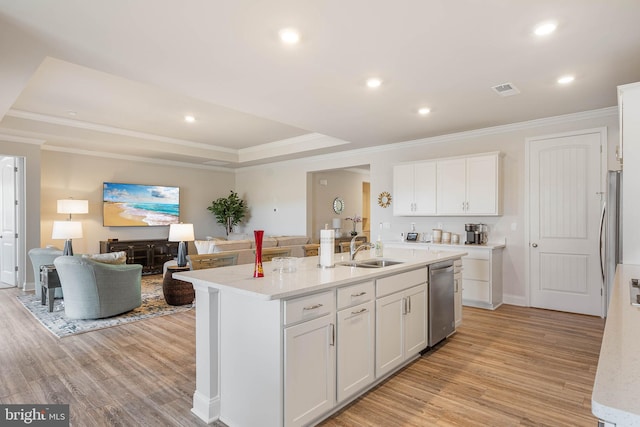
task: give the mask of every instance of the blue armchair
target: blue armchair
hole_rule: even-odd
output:
[[[129,311],[141,305],[141,278],[142,266],[138,264],[120,264],[116,265],[97,262],[78,256],[60,256],[54,261],[64,295],[65,316],[75,319],[95,319],[113,316]]]

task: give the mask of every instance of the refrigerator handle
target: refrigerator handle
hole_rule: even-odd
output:
[[[605,279],[604,268],[603,248],[604,242],[604,226],[606,214],[606,202],[603,204],[600,222],[599,249],[600,266],[602,279],[604,284]]]

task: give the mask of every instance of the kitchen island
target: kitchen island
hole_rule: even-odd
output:
[[[604,422],[605,426],[640,426],[640,406],[638,402],[638,396],[640,392],[640,343],[638,331],[640,324],[640,307],[631,305],[630,282],[632,278],[640,278],[640,265],[619,264],[617,268],[609,306],[592,395],[592,411],[594,415]]]
[[[230,426],[293,426],[314,423],[332,414],[416,358],[427,345],[427,292],[428,266],[433,263],[459,259],[465,252],[387,249],[383,259],[400,262],[380,268],[366,268],[337,265],[348,260],[349,254],[335,254],[335,268],[317,268],[318,257],[299,258],[295,272],[274,272],[270,263],[264,263],[264,278],[253,278],[253,264],[177,273],[174,278],[192,283],[196,292],[196,383],[192,411],[200,418],[209,423],[219,419]],[[373,258],[373,252],[360,252],[357,259]]]

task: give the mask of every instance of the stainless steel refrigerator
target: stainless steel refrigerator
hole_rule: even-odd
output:
[[[606,317],[610,299],[616,267],[622,260],[622,219],[621,215],[622,205],[622,171],[608,171],[607,176],[606,198],[603,208],[600,227],[600,254],[601,270],[604,284],[605,308],[604,312]]]

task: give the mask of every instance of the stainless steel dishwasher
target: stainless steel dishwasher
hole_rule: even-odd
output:
[[[429,289],[428,308],[429,310],[428,341],[429,348],[433,346],[450,335],[455,331],[454,280],[454,272],[453,261],[445,261],[429,265]]]

